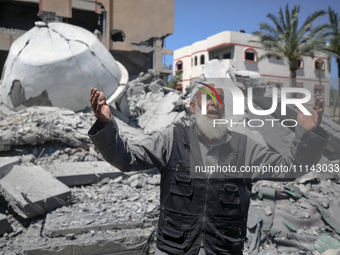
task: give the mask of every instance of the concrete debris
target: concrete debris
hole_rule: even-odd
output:
[[[120,171],[106,162],[79,162],[77,163],[73,162],[67,163],[55,164],[52,166],[44,166],[46,170],[53,174],[54,177],[66,185],[70,187],[75,186],[86,185],[101,181],[107,179],[107,178],[114,179],[124,175],[124,173]]]
[[[41,220],[32,224],[31,224],[27,231],[24,244],[22,246],[22,250],[24,254],[32,255],[59,254],[67,255],[80,254],[100,254],[139,255],[147,244],[147,239],[153,234],[155,229],[154,227],[146,228],[127,229],[117,230],[104,230],[96,231],[92,230],[82,234],[70,234],[64,237],[46,238],[42,237],[40,232],[43,225]]]
[[[1,157],[0,168],[0,179],[1,179],[8,174],[11,169],[12,169],[14,165],[18,165],[20,162],[20,158],[18,157]]]
[[[46,218],[44,233],[49,237],[53,237],[64,236],[71,233],[76,234],[87,232],[93,230],[98,231],[118,229],[124,229],[145,228],[153,226],[157,221],[157,217],[159,214],[159,187],[148,183],[148,178],[160,178],[159,174],[152,176],[144,173],[140,174],[139,173],[129,177],[134,179],[132,182],[127,178],[118,183],[111,179],[108,183],[102,184],[98,183],[80,188],[73,188],[72,191],[73,200],[78,202],[65,207],[59,208],[49,213]],[[152,200],[147,199],[152,196],[157,196]]]
[[[96,87],[109,97],[115,91],[121,79],[121,72],[119,67],[113,57],[92,33],[83,28],[65,23],[57,22],[52,22],[48,24],[39,21],[36,26],[13,42],[11,47],[4,67],[4,71],[2,79],[2,101],[12,109],[19,109],[35,105],[64,107],[76,111],[83,110],[91,105],[88,99],[89,92],[91,87]]]
[[[159,130],[162,130],[167,127],[171,125],[173,120],[176,118],[179,113],[177,112],[172,112],[174,106],[174,102],[178,100],[180,94],[176,92],[170,92],[160,100],[153,103],[152,107],[147,110],[139,119],[139,126],[144,129],[144,133],[150,134],[154,133]]]
[[[130,119],[128,123],[133,126],[137,125],[142,128],[145,134],[151,134],[170,126],[175,125],[187,125],[190,123],[188,115],[190,110],[186,106],[190,98],[189,95],[182,94],[177,91],[164,87],[164,82],[152,73],[148,73],[132,81],[127,84],[126,97],[128,103]],[[126,112],[126,107],[121,111]]]
[[[15,211],[17,213],[24,218],[30,218],[41,215],[44,215],[51,210],[69,203],[71,194],[69,188],[57,180],[49,173],[39,166],[23,167],[25,166],[14,166],[12,170],[4,177],[0,181],[0,192]]]
[[[91,124],[88,122],[86,114],[81,113],[76,115],[73,111],[54,107],[31,107],[7,116],[2,120],[0,120],[0,151],[8,150],[12,147],[23,145],[32,145],[43,144],[47,142],[61,142],[72,147],[81,147],[86,148],[90,141],[87,134],[87,131]]]

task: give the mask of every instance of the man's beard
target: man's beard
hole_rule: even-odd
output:
[[[210,140],[216,140],[224,138],[226,135],[228,130],[227,125],[221,124],[223,125],[215,125],[215,128],[214,125],[214,118],[210,118],[205,115],[201,115],[201,110],[196,103],[195,110],[195,118],[198,130],[207,138]]]

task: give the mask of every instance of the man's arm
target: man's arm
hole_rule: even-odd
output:
[[[305,165],[311,166],[314,164],[318,163],[330,138],[328,134],[320,127],[313,132],[307,130],[300,125],[298,125],[295,130],[295,136],[287,150],[281,153],[274,152],[267,147],[254,141],[253,139],[249,138],[247,140],[247,146],[245,162],[246,166],[263,166],[267,167],[272,166],[272,167],[279,166],[287,166],[290,172],[285,172],[281,171],[277,172],[257,173],[253,175],[253,179],[272,179],[284,181],[288,179],[293,179],[306,174],[306,171],[300,172],[299,166],[303,166],[305,171]],[[294,172],[295,168],[297,172]]]
[[[100,152],[106,161],[123,171],[129,171],[142,170],[155,167],[161,170],[165,165],[169,159],[172,145],[172,131],[171,127],[146,138],[140,141],[129,144],[121,139],[117,123],[112,116],[109,108],[105,100],[104,94],[98,92],[97,89],[91,89],[91,96],[90,98],[93,112],[97,119],[96,121],[89,131],[89,137]]]
[[[316,100],[310,115],[304,115],[300,110],[297,119],[298,124],[295,130],[295,136],[288,150],[280,154],[269,150],[267,147],[257,144],[251,139],[248,138],[247,144],[246,165],[253,166],[289,166],[290,172],[265,173],[267,174],[259,173],[253,176],[256,179],[266,178],[277,179],[296,178],[306,173],[307,172],[300,172],[299,166],[311,166],[314,164],[318,163],[330,138],[328,134],[319,126],[322,120],[323,106],[323,98],[319,96]],[[294,173],[294,166],[297,171]]]
[[[122,171],[135,171],[148,169],[154,167],[160,170],[164,167],[170,157],[171,147],[171,142],[172,130],[169,128],[155,134],[147,137],[140,141],[129,143],[122,140],[119,134],[118,125],[112,116],[111,118],[102,129],[100,126],[100,122],[98,120],[91,128],[88,134],[93,143],[107,162],[113,165]]]

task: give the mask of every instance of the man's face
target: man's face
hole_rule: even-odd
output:
[[[190,109],[193,114],[195,114],[197,110],[195,106],[196,103],[198,107],[201,111],[202,107],[206,107],[206,117],[213,119],[221,119],[224,112],[224,106],[220,103],[218,99],[216,97],[216,106],[214,100],[204,91],[199,89],[196,94],[196,102],[191,100],[190,105]],[[216,91],[220,97],[222,102],[224,102],[224,93],[222,89],[220,88],[215,88]],[[206,106],[202,105],[202,94],[206,94],[207,99],[207,103]],[[204,89],[208,90],[213,95],[214,95],[214,91],[213,93],[208,87],[204,86]],[[213,87],[216,85],[212,84],[207,84]]]

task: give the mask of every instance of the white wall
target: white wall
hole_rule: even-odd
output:
[[[203,53],[205,57],[205,64],[209,59],[209,54],[212,59],[217,55],[227,69],[233,64],[236,70],[245,70],[257,72],[263,77],[267,77],[270,81],[277,82],[281,82],[282,86],[290,86],[290,82],[287,81],[290,77],[289,67],[284,58],[279,59],[273,56],[269,58],[265,57],[260,61],[253,62],[244,60],[245,51],[250,48],[256,52],[258,60],[265,52],[260,44],[249,41],[257,39],[252,35],[238,32],[224,31],[209,37],[205,40],[196,42],[190,46],[187,46],[174,51],[174,74],[175,72],[175,63],[180,59],[183,63],[183,89],[190,84],[190,80],[193,80],[201,76],[204,65],[200,65],[200,57]],[[328,114],[329,104],[329,80],[330,75],[327,69],[327,63],[326,56],[317,52],[316,57],[302,56],[303,64],[303,68],[297,70],[297,83],[308,89],[314,96],[314,87],[320,83],[318,76],[319,72],[314,69],[316,59],[322,58],[324,62],[324,69],[321,73],[322,80],[321,83],[324,89],[325,108],[325,113]],[[231,52],[231,59],[222,59],[225,52]],[[195,55],[197,58],[197,65],[191,65],[191,58],[194,62]]]

